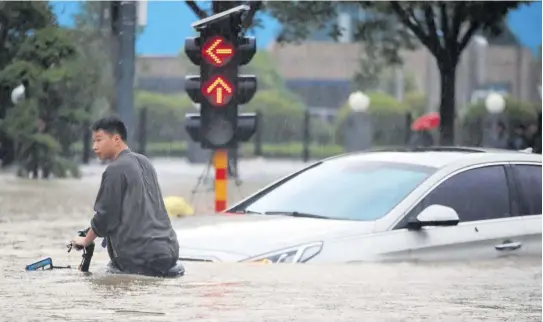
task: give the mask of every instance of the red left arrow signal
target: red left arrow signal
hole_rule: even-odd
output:
[[[202,88],[202,94],[214,105],[218,106],[222,106],[228,103],[232,97],[233,91],[233,87],[227,80],[220,76],[215,76],[208,81]]]
[[[213,38],[206,42],[202,48],[202,56],[210,63],[217,67],[222,66],[229,62],[232,57],[234,53],[234,49],[232,45],[227,42],[224,38],[218,36]]]

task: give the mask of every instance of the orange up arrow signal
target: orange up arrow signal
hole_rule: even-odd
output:
[[[220,76],[215,76],[208,82],[202,88],[203,95],[213,104],[217,106],[222,106],[228,103],[232,97],[233,89],[231,84]]]
[[[217,67],[225,65],[232,57],[234,53],[233,46],[224,40],[224,38],[218,36],[213,38],[206,42],[202,48],[202,56],[210,63]]]

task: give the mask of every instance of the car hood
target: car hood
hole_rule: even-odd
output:
[[[251,257],[311,242],[323,241],[336,238],[344,238],[372,232],[374,227],[374,222],[364,222],[293,217],[281,215],[224,215],[199,215],[171,221],[176,231],[180,247],[180,258],[199,260],[222,261],[238,261]]]

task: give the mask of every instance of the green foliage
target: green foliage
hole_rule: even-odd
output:
[[[39,29],[55,25],[55,18],[49,5],[47,2],[19,1],[0,1],[0,24],[1,28],[0,37],[0,72],[14,62],[20,47],[27,38]],[[11,105],[10,93],[13,87],[6,88],[6,81],[0,86],[0,118],[3,118],[7,108]],[[10,85],[12,85],[15,80],[11,80]]]
[[[186,139],[187,135],[183,126],[186,113],[197,112],[190,99],[187,95],[165,95],[142,91],[137,91],[135,97],[135,106],[138,111],[147,108],[147,138],[150,142],[165,141],[170,141]]]
[[[79,170],[76,163],[60,155],[62,149],[61,145],[57,139],[51,135],[39,131],[37,119],[39,114],[38,101],[36,98],[23,101],[15,108],[8,110],[6,117],[0,121],[0,129],[9,135],[16,143],[16,150],[17,162],[19,166],[18,173],[19,176],[26,177],[35,170],[41,169],[43,171],[51,173],[56,177],[61,178],[66,177],[68,173],[75,177],[80,177]]]
[[[257,76],[258,82],[258,89],[263,90],[274,89],[285,90],[285,85],[283,79],[279,74],[277,70],[277,67],[271,56],[269,52],[265,51],[257,51],[257,52],[251,61],[247,66],[243,66],[241,70],[245,74],[253,74]]]
[[[537,124],[538,120],[538,113],[541,112],[541,103],[533,104],[535,103],[525,102],[507,98],[506,101],[506,106],[503,115],[505,116],[506,124],[508,131],[512,131],[517,126],[521,124],[526,125],[533,124]],[[476,104],[473,104],[467,107],[467,111],[462,120],[461,124],[462,134],[463,132],[462,140],[464,145],[480,146],[482,139],[484,118],[487,113],[484,101],[482,101]]]
[[[73,57],[75,53],[76,49],[66,31],[57,27],[47,27],[38,30],[24,41],[20,47],[16,57],[19,59],[32,62],[41,68],[46,69],[60,63],[63,59]]]
[[[2,31],[0,34],[0,70],[6,66],[16,54],[20,46],[31,33],[39,29],[56,25],[56,20],[48,3],[44,1],[37,2],[29,1],[2,1],[0,4],[0,24],[2,27]]]
[[[0,122],[0,129],[14,139],[18,141],[23,145],[29,145],[29,142],[25,142],[37,132],[37,121],[39,114],[38,103],[36,98],[32,98],[21,102],[18,108],[13,108],[8,110],[5,118]]]
[[[11,101],[11,91],[16,87],[23,83],[27,84],[27,92],[31,90],[34,87],[39,87],[40,69],[30,62],[19,60],[15,57],[11,64],[0,70],[0,91],[6,94],[8,99],[3,106],[3,113],[0,113],[2,117],[6,110],[14,104]]]
[[[409,111],[411,111],[413,118],[416,118],[426,113],[427,105],[426,107],[427,102],[426,97],[423,93],[415,92],[409,92],[411,93],[407,93],[404,99],[404,104],[408,107]]]
[[[303,119],[304,106],[298,97],[290,92],[279,90],[261,90],[256,93],[254,97],[247,105],[242,108],[243,111],[252,112],[260,111],[262,113],[263,121],[261,124],[263,131],[262,138],[263,142],[279,142],[300,141],[302,136],[302,130],[301,126]]]

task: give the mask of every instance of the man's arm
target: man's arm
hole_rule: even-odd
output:
[[[84,238],[84,245],[88,245],[92,242],[98,237],[92,228],[89,228],[89,229],[85,237]]]
[[[89,231],[90,234],[94,234],[98,237],[106,237],[110,235],[113,230],[117,227],[120,222],[121,216],[122,204],[125,188],[125,181],[123,177],[123,173],[118,169],[109,167],[103,174],[101,184],[94,207],[95,213],[91,221],[91,228]]]

